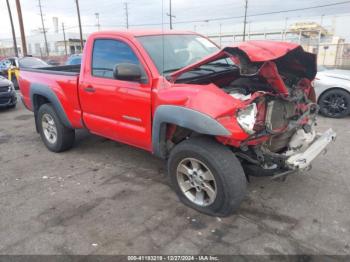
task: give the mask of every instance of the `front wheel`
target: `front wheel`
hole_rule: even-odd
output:
[[[44,104],[39,108],[36,120],[38,125],[40,134],[43,141],[48,149],[53,152],[62,152],[69,149],[73,146],[75,138],[75,133],[74,129],[71,129],[64,126],[51,104]]]
[[[244,172],[240,163],[230,149],[208,137],[195,137],[180,143],[171,151],[168,162],[168,172],[170,176],[171,183],[180,200],[186,205],[206,214],[214,216],[227,216],[237,210],[246,193],[246,178]]]

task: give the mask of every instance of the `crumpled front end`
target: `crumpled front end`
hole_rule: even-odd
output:
[[[286,155],[288,157],[285,162],[288,167],[292,169],[303,170],[309,167],[314,159],[325,150],[329,143],[336,139],[336,133],[331,129],[329,129],[322,134],[319,134],[315,136],[313,141],[309,142],[306,133],[299,134],[297,133],[294,135],[290,143],[290,144],[297,140],[301,141],[299,143],[300,149],[294,149],[291,151],[287,151]],[[287,154],[290,152],[290,155]]]
[[[317,134],[315,128],[318,109],[315,99],[315,93],[311,83],[316,73],[316,55],[304,52],[301,46],[295,44],[261,41],[243,43],[237,46],[225,48],[212,56],[180,70],[172,74],[169,79],[175,83],[189,83],[203,86],[214,85],[231,98],[231,104],[235,105],[230,111],[215,115],[215,119],[225,127],[231,134],[230,136],[217,136],[217,140],[224,144],[229,145],[244,165],[261,168],[258,174],[274,174],[298,170],[304,170],[310,167],[311,161],[321,153],[331,141],[335,139],[336,135],[331,129],[322,134]],[[214,65],[226,58],[233,62],[231,69],[223,70],[216,74]],[[211,105],[216,102],[214,101],[201,104],[207,104],[207,108],[201,108],[201,112],[210,111]],[[204,74],[203,78],[199,77],[201,71],[212,70],[211,74]]]

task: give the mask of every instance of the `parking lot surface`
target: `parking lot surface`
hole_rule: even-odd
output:
[[[164,163],[146,152],[81,131],[77,132],[75,147],[68,152],[57,154],[49,152],[44,146],[35,130],[33,114],[25,109],[21,103],[15,110],[0,110],[0,254],[330,254],[350,254],[350,119],[333,119],[319,118],[318,130],[322,131],[331,126],[338,134],[337,140],[329,149],[327,155],[323,155],[314,161],[312,170],[306,175],[289,176],[285,182],[273,181],[269,178],[252,178],[248,188],[248,196],[237,213],[227,218],[208,217],[188,208],[179,202],[174,192],[169,188],[165,176]]]

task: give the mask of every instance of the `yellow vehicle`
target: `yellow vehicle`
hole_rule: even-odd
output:
[[[19,58],[17,57],[13,57],[2,60],[1,63],[3,66],[1,69],[1,73],[6,77],[13,83],[15,88],[18,89],[18,84],[17,80],[19,77],[20,68],[33,68],[48,67],[49,65],[45,62],[42,60],[38,58],[28,56],[28,57]]]
[[[14,86],[17,87],[18,85],[17,80],[19,77],[19,68],[17,67],[12,67],[8,69],[8,81],[9,79],[12,83],[13,81]]]

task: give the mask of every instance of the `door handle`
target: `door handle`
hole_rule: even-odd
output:
[[[95,88],[91,86],[87,86],[89,87],[85,87],[84,90],[84,91],[88,92],[93,93],[95,92]]]

